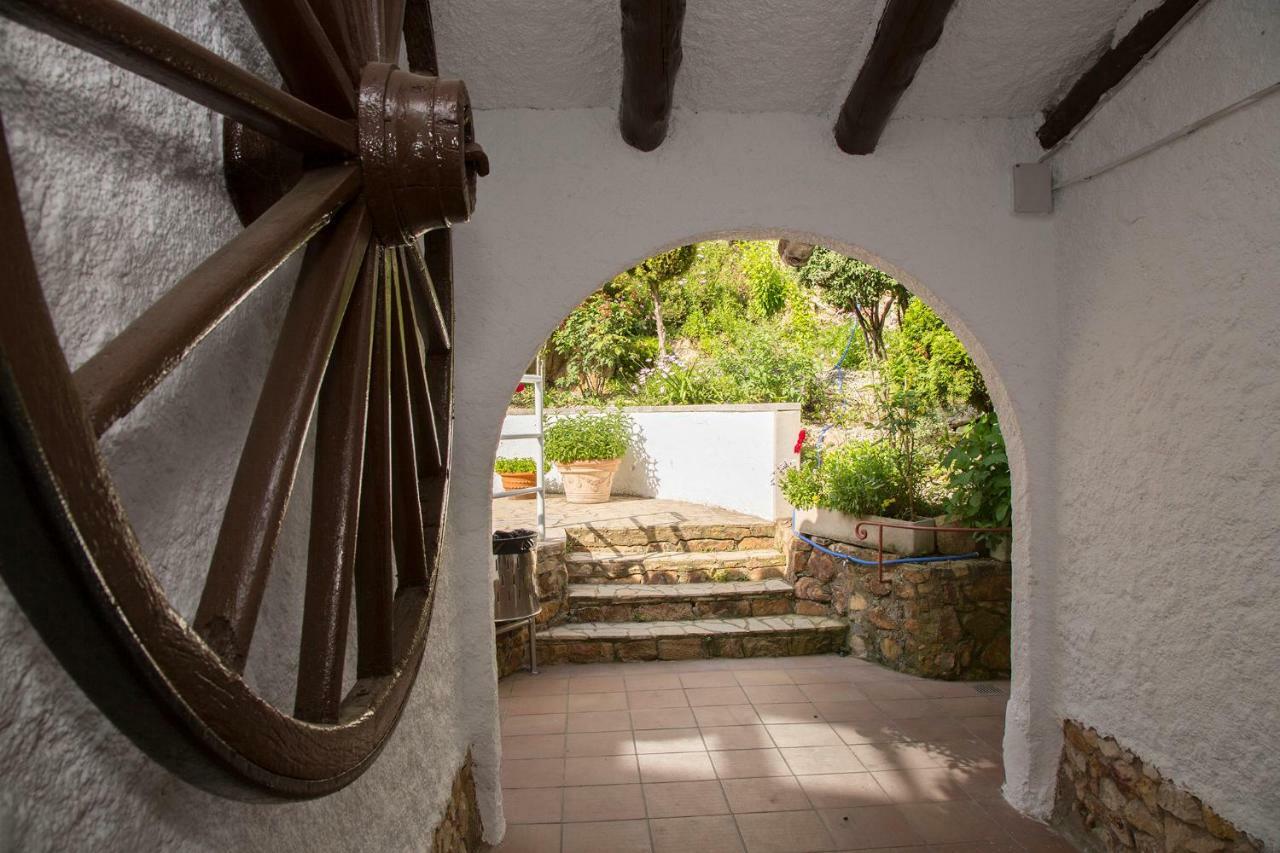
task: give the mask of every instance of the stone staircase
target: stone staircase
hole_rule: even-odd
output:
[[[848,624],[842,619],[796,614],[793,587],[786,579],[785,557],[775,544],[775,524],[765,522],[737,524],[705,523],[567,527],[564,560],[568,581],[565,594],[565,622],[538,631],[539,658],[546,662],[589,662],[801,655],[836,651],[844,645]]]

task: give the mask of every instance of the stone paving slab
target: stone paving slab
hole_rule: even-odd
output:
[[[546,506],[547,540],[564,541],[566,527],[587,527],[595,529],[641,529],[696,525],[730,525],[770,531],[759,535],[772,535],[773,522],[723,508],[679,501],[619,495],[602,504],[568,504],[562,495],[547,495]],[[536,525],[536,501],[507,498],[493,501],[493,529],[532,528]]]
[[[571,584],[567,587],[569,599],[591,599],[615,601],[662,601],[689,598],[722,599],[764,594],[791,593],[792,585],[781,579],[768,579],[759,581],[712,583],[662,584],[642,585],[604,584]]]
[[[601,554],[595,551],[575,552],[566,555],[565,564],[570,579],[578,583],[685,584],[743,582],[782,578],[786,560],[780,551],[764,548],[743,550],[652,552],[629,554]]]
[[[761,634],[784,633],[807,631],[843,631],[847,629],[847,621],[831,617],[805,616],[792,614],[761,618],[752,617],[689,621],[683,620],[636,623],[574,623],[555,626],[538,632],[538,642],[561,640],[616,639],[687,635],[702,636],[708,633]],[[714,623],[718,628],[709,628]]]

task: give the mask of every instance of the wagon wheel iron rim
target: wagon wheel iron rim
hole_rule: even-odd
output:
[[[452,411],[452,277],[449,225],[468,219],[474,207],[476,175],[488,172],[483,150],[475,142],[465,85],[439,78],[426,0],[241,0],[285,84],[278,89],[115,0],[0,0],[0,14],[91,52],[224,115],[228,147],[228,181],[245,229],[181,280],[92,358],[72,373],[57,338],[32,257],[1,123],[0,236],[12,268],[6,311],[0,313],[0,509],[11,522],[0,539],[0,574],[54,654],[106,716],[150,756],[193,784],[239,799],[318,797],[348,784],[372,764],[397,723],[417,673],[429,628],[448,490]],[[141,401],[288,256],[306,249],[245,442],[198,608],[190,624],[172,607],[146,562],[99,451],[97,439]],[[313,420],[316,450],[297,686],[292,715],[267,703],[242,677],[300,458]],[[355,611],[356,684],[342,691],[351,607]],[[396,67],[403,36],[410,70]]]

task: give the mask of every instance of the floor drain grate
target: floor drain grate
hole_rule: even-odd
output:
[[[994,686],[989,684],[976,684],[973,689],[976,693],[984,695],[994,695],[999,694],[1000,691]]]

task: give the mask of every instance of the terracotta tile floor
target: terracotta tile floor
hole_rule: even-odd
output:
[[[509,832],[497,851],[516,853],[655,851],[659,853],[782,853],[898,849],[900,853],[1055,853],[1074,849],[1046,827],[1017,814],[1001,800],[1003,715],[1008,683],[990,683],[996,694],[981,694],[972,683],[937,682],[906,676],[851,658],[818,656],[792,658],[547,666],[540,675],[517,674],[500,682],[504,764],[501,779]]]

